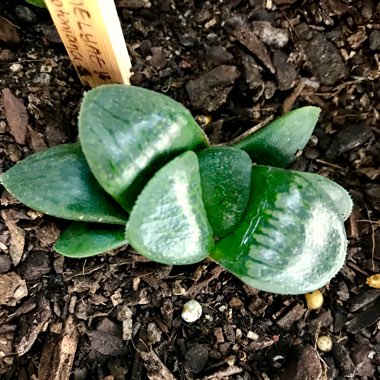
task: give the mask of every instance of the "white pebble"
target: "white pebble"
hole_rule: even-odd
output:
[[[10,70],[15,73],[21,71],[23,69],[23,65],[22,65],[18,63],[14,63],[10,66]]]
[[[255,341],[256,340],[259,338],[259,335],[256,333],[252,331],[248,331],[247,336],[247,338]]]
[[[330,337],[328,336],[320,336],[317,341],[317,345],[320,351],[324,352],[328,352],[331,351],[333,344],[333,343]]]
[[[194,322],[200,318],[202,314],[202,307],[198,301],[194,300],[189,300],[191,301],[186,302],[183,308],[181,316],[185,321],[190,323]]]

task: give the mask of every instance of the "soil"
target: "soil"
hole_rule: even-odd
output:
[[[308,145],[292,168],[323,174],[348,189],[356,205],[346,225],[349,239],[347,259],[343,269],[322,289],[325,304],[317,310],[308,310],[303,296],[282,296],[253,290],[210,261],[184,267],[168,267],[147,261],[128,247],[86,260],[63,259],[50,248],[65,225],[60,221],[26,208],[1,188],[0,253],[0,378],[5,379],[240,379],[380,379],[380,290],[366,285],[367,276],[380,272],[380,126],[379,121],[380,99],[380,4],[374,0],[351,1],[347,0],[249,0],[170,1],[118,0],[118,10],[133,63],[133,84],[165,93],[187,106],[202,126],[214,144],[226,143],[257,124],[302,105],[318,105],[322,110],[320,121]],[[2,97],[0,120],[0,174],[33,152],[76,139],[78,109],[84,91],[57,35],[47,12],[20,1],[2,1],[0,5],[0,62]],[[203,307],[203,316],[195,323],[185,323],[180,316],[183,305],[188,299],[196,299]],[[332,350],[323,353],[315,342],[321,335],[332,338]]]

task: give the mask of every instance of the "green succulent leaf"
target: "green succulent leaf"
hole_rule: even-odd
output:
[[[346,237],[343,222],[330,198],[321,193],[320,186],[306,179],[298,173],[275,168],[254,166],[252,170],[252,189],[247,211],[241,223],[234,232],[217,243],[210,256],[249,285],[262,290],[285,294],[300,294],[312,291],[326,284],[343,265],[346,251]]]
[[[28,3],[38,7],[45,8],[46,8],[46,5],[44,0],[26,0],[27,3],[28,1]]]
[[[120,210],[116,202],[101,188],[92,174],[83,154],[79,144],[67,144],[50,148],[44,151],[33,154],[14,166],[0,177],[1,182],[8,191],[17,199],[32,209],[54,216],[66,219],[92,222],[118,224],[125,224],[128,216]]]
[[[155,174],[140,194],[132,211],[127,226],[127,238],[132,246],[143,256],[160,263],[175,265],[191,264],[200,261],[205,258],[213,247],[212,230],[208,223],[205,209],[202,200],[202,193],[200,180],[198,159],[194,152],[186,152],[167,164]]]
[[[83,151],[94,175],[105,190],[110,194],[127,210],[131,210],[137,196],[154,172],[177,155],[187,150],[196,150],[208,146],[208,140],[187,109],[167,96],[146,89],[125,85],[107,85],[97,87],[86,94],[81,109],[79,119],[79,133]]]
[[[320,111],[319,107],[307,106],[292,111],[276,119],[255,133],[247,137],[236,144],[234,146],[247,152],[251,158],[253,162],[262,165],[269,165],[279,167],[285,167],[295,160],[297,151],[303,150],[307,143],[317,122]]]
[[[55,250],[65,256],[75,258],[83,258],[97,255],[128,244],[128,243],[125,237],[125,226],[90,223],[73,222],[61,235],[54,246]]]
[[[347,219],[351,213],[353,205],[353,202],[348,192],[341,186],[335,182],[329,179],[317,174],[301,172],[297,172],[297,174],[303,177],[313,185],[314,187],[319,188],[321,192],[323,192],[329,196],[336,208],[343,221]]]
[[[219,237],[223,237],[233,231],[241,219],[247,207],[250,191],[252,163],[247,153],[239,149],[224,147],[217,147],[204,150],[198,153],[202,190],[202,195],[209,222],[215,235]]]

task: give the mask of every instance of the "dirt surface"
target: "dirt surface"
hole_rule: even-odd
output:
[[[273,295],[251,289],[210,261],[186,267],[169,267],[148,262],[128,248],[86,260],[64,259],[50,249],[66,224],[23,207],[1,187],[0,251],[0,378],[5,379],[147,379],[294,379],[380,379],[380,290],[366,286],[366,277],[380,271],[380,139],[379,111],[380,107],[380,5],[374,0],[350,1],[336,0],[306,1],[280,0],[170,1],[118,0],[118,9],[133,63],[133,84],[165,93],[188,107],[215,144],[229,141],[257,124],[301,105],[316,105],[322,108],[320,122],[310,142],[293,166],[297,169],[319,173],[335,180],[349,190],[355,203],[354,210],[346,226],[350,242],[346,264],[337,276],[323,288],[324,304],[319,310],[308,311],[303,297]],[[78,110],[83,90],[46,12],[20,1],[2,1],[0,5],[0,62],[2,98],[0,113],[0,172],[4,172],[18,161],[36,151],[76,139]],[[203,316],[189,325],[179,317],[183,306],[191,298],[202,303]],[[332,349],[324,353],[315,344],[321,335],[332,338]]]

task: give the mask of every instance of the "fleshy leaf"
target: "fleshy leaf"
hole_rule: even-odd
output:
[[[79,118],[79,134],[84,153],[93,173],[105,190],[110,194],[127,210],[131,210],[137,196],[154,172],[177,155],[187,150],[195,150],[208,146],[208,140],[187,109],[179,103],[164,95],[142,88],[123,85],[107,85],[97,87],[85,95]]]
[[[247,211],[241,223],[234,232],[217,243],[211,257],[249,285],[262,290],[285,294],[300,294],[312,291],[325,285],[337,272],[344,263],[347,242],[343,222],[330,198],[320,194],[320,189],[297,173],[275,168],[254,166],[252,170],[252,190]]]
[[[335,182],[329,179],[317,174],[302,172],[296,172],[301,176],[312,183],[316,187],[325,192],[330,197],[343,221],[347,219],[351,213],[353,205],[353,202],[348,192],[341,186]]]
[[[89,223],[73,222],[61,235],[55,244],[54,249],[58,252],[67,257],[80,258],[94,256],[128,244],[128,243],[125,237],[125,226]]]
[[[125,224],[128,217],[120,210],[116,202],[101,188],[92,174],[83,154],[79,144],[67,144],[50,148],[44,151],[31,155],[14,166],[0,177],[2,184],[14,197],[29,207],[40,212],[65,219],[114,224]]]
[[[38,7],[45,8],[46,8],[46,5],[44,0],[26,0],[26,2],[27,2]]]
[[[138,198],[130,216],[127,226],[127,238],[132,246],[142,255],[154,261],[166,264],[191,264],[200,261],[205,258],[213,247],[212,230],[208,223],[205,209],[203,204],[198,161],[195,152],[186,152],[170,162],[157,172],[155,176],[150,180]]]
[[[239,149],[224,147],[219,148],[215,147],[204,150],[198,153],[202,190],[202,195],[209,222],[215,235],[219,237],[223,237],[233,231],[241,219],[247,206],[250,192],[251,176],[252,163],[247,153]]]
[[[298,151],[303,150],[311,136],[313,130],[317,122],[320,111],[318,107],[309,106],[296,109],[276,119],[258,131],[247,137],[236,144],[234,146],[247,152],[254,163],[264,165],[270,165],[278,167],[287,167],[295,158]]]

